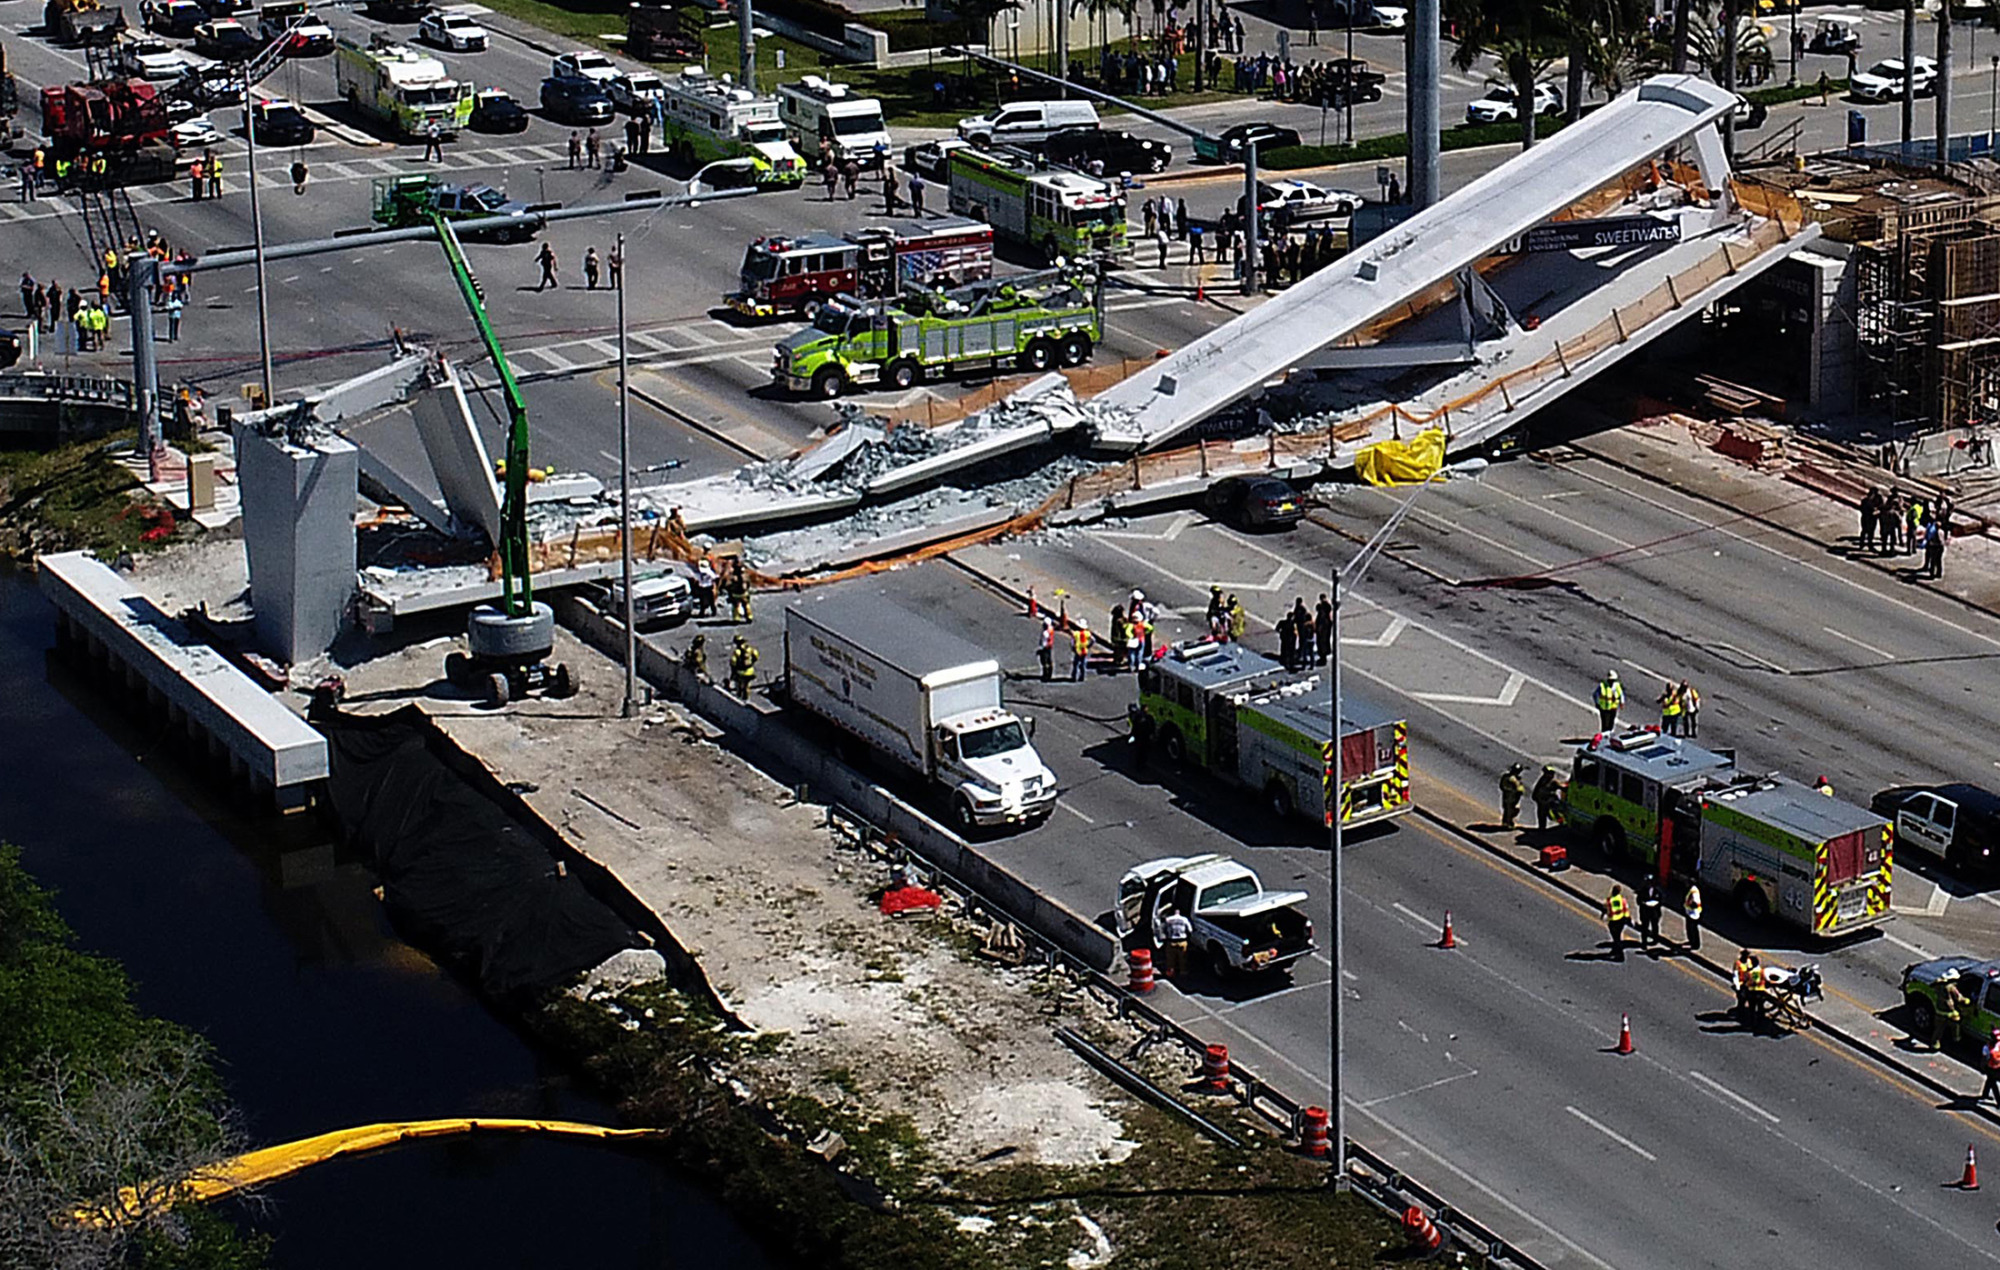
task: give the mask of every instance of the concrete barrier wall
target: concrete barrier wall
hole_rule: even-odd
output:
[[[1095,969],[1110,969],[1121,953],[1115,936],[1058,901],[1040,893],[979,849],[902,799],[846,766],[766,703],[740,701],[717,684],[700,681],[675,658],[640,641],[637,653],[638,675],[723,730],[723,743],[790,785],[805,784],[811,799],[841,804],[895,838],[912,851],[962,880],[1003,911]],[[559,619],[581,638],[615,658],[623,657],[623,636],[618,623],[578,596],[553,600]],[[726,658],[726,647],[710,655]]]

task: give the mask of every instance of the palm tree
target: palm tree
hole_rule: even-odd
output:
[[[1551,62],[1540,42],[1558,35],[1564,28],[1562,0],[1447,0],[1445,11],[1461,33],[1451,61],[1459,71],[1471,71],[1485,55],[1498,58],[1509,84],[1513,87],[1524,150],[1536,141],[1535,90],[1538,74]]]
[[[1648,5],[1645,0],[1566,0],[1563,13],[1568,61],[1566,119],[1572,123],[1581,115],[1587,80],[1610,96],[1623,89],[1626,63],[1647,32]]]

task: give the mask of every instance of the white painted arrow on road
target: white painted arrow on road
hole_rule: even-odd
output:
[[[1354,638],[1343,636],[1340,642],[1344,646],[1379,648],[1387,648],[1394,644],[1397,639],[1411,624],[1409,620],[1400,616],[1394,616],[1381,635],[1369,638]]]
[[[1428,703],[1511,707],[1527,682],[1527,675],[1511,671],[1505,685],[1497,696],[1490,697],[1419,691],[1411,691],[1408,695]]]

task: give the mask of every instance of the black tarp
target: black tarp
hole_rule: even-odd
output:
[[[645,941],[573,875],[559,872],[557,859],[537,834],[447,760],[444,741],[416,707],[369,718],[317,711],[313,721],[328,738],[330,756],[329,799],[347,842],[367,854],[382,885],[391,918],[409,941],[476,981],[490,997],[502,998],[556,986],[623,949],[645,946]]]

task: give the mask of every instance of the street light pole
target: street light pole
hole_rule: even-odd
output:
[[[1330,682],[1330,734],[1334,740],[1336,777],[1329,793],[1331,812],[1329,882],[1331,980],[1329,998],[1329,1111],[1333,1170],[1336,1186],[1346,1181],[1346,1120],[1344,1098],[1345,1033],[1341,1007],[1344,954],[1344,897],[1341,882],[1341,858],[1345,839],[1341,802],[1345,784],[1341,632],[1345,595],[1358,585],[1427,488],[1444,477],[1441,471],[1424,480],[1370,538],[1343,569],[1337,570],[1331,579]]]
[[[264,250],[264,237],[258,186],[254,107],[251,95],[252,82],[247,64],[242,75],[247,151],[246,167],[252,215],[259,330],[262,409],[273,405],[273,358],[271,348],[267,277]]]
[[[1355,6],[1356,0],[1350,0],[1345,12],[1346,30],[1347,87],[1345,117],[1346,144],[1354,145],[1354,125],[1353,110],[1356,84],[1353,75]]]
[[[636,645],[632,542],[629,386],[629,345],[625,295],[627,262],[624,237],[621,232],[615,239],[614,251],[618,262],[616,308],[618,332],[619,441],[622,613],[624,640],[624,693],[621,716],[629,719],[636,713]]]
[[[1990,70],[1989,109],[1989,155],[1993,154],[1994,150],[1996,126],[1996,117],[2000,117],[2000,54],[1991,57]]]
[[[1790,65],[1788,87],[1796,87],[1798,82],[1798,57],[1800,46],[1798,27],[1798,13],[1801,3],[1793,3],[1790,10]]]

